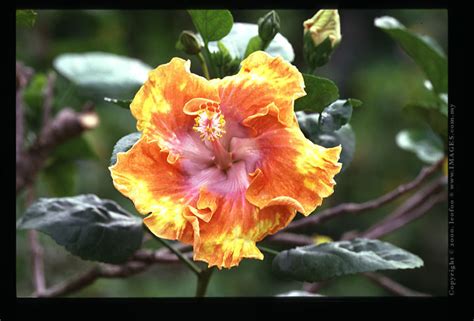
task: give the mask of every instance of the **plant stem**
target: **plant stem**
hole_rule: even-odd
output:
[[[156,236],[154,237],[171,251],[176,254],[180,260],[184,263],[200,278],[201,272],[202,272],[200,268],[194,263],[189,259],[183,255],[180,251],[176,249],[172,246],[166,241]]]
[[[275,250],[261,246],[257,247],[263,252],[265,252],[275,256],[279,254],[279,252]]]
[[[204,75],[207,79],[211,79],[210,78],[208,67],[205,58],[202,53],[199,53],[198,56],[199,59],[203,70]]]
[[[204,49],[208,58],[209,64],[211,70],[212,76],[217,76],[217,71],[216,71],[214,63],[212,57],[211,53],[208,47],[208,43],[205,43]],[[210,79],[210,78],[211,77],[207,78]]]
[[[196,297],[204,297],[206,293],[206,292],[213,270],[212,268],[207,268],[203,270],[202,270],[200,274],[198,276],[198,281],[196,291]]]

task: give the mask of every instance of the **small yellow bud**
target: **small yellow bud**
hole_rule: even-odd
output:
[[[320,10],[310,19],[306,20],[303,24],[305,33],[309,32],[313,41],[314,45],[317,46],[323,42],[328,37],[333,48],[341,41],[340,20],[338,10]]]
[[[445,157],[442,165],[442,168],[444,176],[446,176],[447,178],[448,174],[448,159],[449,158]]]
[[[317,234],[313,236],[314,243],[317,245],[325,243],[329,243],[334,241],[333,240],[331,237],[323,235],[319,235]]]

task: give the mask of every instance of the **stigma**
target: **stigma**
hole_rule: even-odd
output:
[[[225,121],[224,117],[221,112],[219,104],[212,102],[207,102],[200,105],[198,115],[195,119],[195,125],[193,126],[193,130],[199,133],[202,140],[205,141],[207,140],[212,142],[217,140],[223,136],[226,132],[224,128],[225,126]]]

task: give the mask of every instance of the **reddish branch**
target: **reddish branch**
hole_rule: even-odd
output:
[[[376,239],[386,235],[406,225],[411,222],[420,217],[427,212],[435,205],[447,199],[447,193],[443,191],[435,195],[429,197],[425,202],[415,209],[408,212],[384,223],[385,224],[377,224],[365,232],[360,235],[366,238]]]
[[[38,234],[36,230],[28,230],[28,238],[29,246],[31,257],[31,262],[33,285],[36,292],[41,292],[45,290],[46,286],[46,282],[44,270],[44,259],[43,261],[44,252],[43,248],[38,238]],[[34,201],[35,195],[33,188],[30,185],[27,190],[26,199],[26,205],[28,206]]]
[[[290,233],[284,232],[280,232],[265,239],[265,241],[270,242],[273,244],[279,245],[283,245],[292,247],[299,246],[303,246],[311,244],[314,244],[314,240],[310,237],[305,235]]]
[[[308,283],[304,283],[303,286],[303,290],[310,293],[315,293],[315,294],[319,293],[322,288],[329,283],[326,281],[324,282]]]
[[[70,108],[65,108],[61,110],[55,118],[44,126],[35,142],[28,150],[21,152],[16,164],[16,193],[18,194],[24,187],[33,183],[37,174],[42,168],[47,158],[53,149],[64,142],[79,135],[86,130],[94,128],[98,125],[98,115],[92,110],[90,105],[86,105],[83,112],[76,112]]]
[[[428,294],[412,290],[404,286],[385,276],[375,273],[370,272],[362,274],[373,282],[378,285],[390,292],[397,295],[402,296],[431,296]]]
[[[24,112],[23,95],[24,89],[29,81],[33,73],[32,69],[25,66],[22,63],[18,62],[16,64],[16,158],[19,159],[22,149],[23,142],[24,136]]]
[[[177,263],[181,262],[177,257],[166,248],[155,251],[142,249],[136,252],[129,261],[121,265],[114,265],[102,264],[94,267],[82,274],[71,279],[40,292],[36,292],[33,296],[42,297],[54,297],[67,295],[82,289],[90,285],[100,278],[126,278],[135,275],[144,271],[153,265],[159,263]],[[180,247],[182,251],[186,250],[189,246],[185,245]],[[186,253],[185,255],[192,258],[192,253]]]
[[[318,214],[292,222],[284,231],[297,231],[318,225],[326,221],[349,213],[354,214],[369,210],[378,208],[417,188],[422,183],[442,165],[442,160],[431,166],[423,168],[417,177],[413,181],[400,185],[394,190],[376,199],[363,203],[344,203],[329,209],[322,211]]]
[[[33,279],[33,283],[35,291],[39,293],[44,291],[46,287],[46,283],[45,279],[43,257],[43,248],[39,242],[38,235],[36,230],[29,230],[28,233],[28,237],[30,249],[32,264]]]
[[[43,118],[43,126],[35,142],[26,150],[24,150],[23,142],[24,136],[24,109],[23,92],[32,74],[32,70],[17,61],[16,68],[16,86],[17,90],[16,97],[16,192],[17,194],[27,186],[32,185],[38,172],[42,169],[47,158],[53,149],[64,142],[79,135],[86,130],[94,128],[98,125],[99,119],[97,115],[93,110],[93,106],[88,104],[84,107],[82,112],[76,112],[70,108],[64,108],[58,113],[54,119],[50,120],[52,106],[55,77],[54,73],[50,73],[44,91]]]
[[[54,72],[50,72],[48,75],[46,86],[45,85],[43,96],[44,96],[43,111],[43,126],[46,126],[47,124],[50,120],[52,110],[54,94],[54,86],[56,79],[56,75]]]

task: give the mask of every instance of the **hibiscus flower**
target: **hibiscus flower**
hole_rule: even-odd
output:
[[[263,259],[263,255],[256,246],[257,242],[287,226],[298,212],[308,216],[322,203],[322,199],[333,193],[334,177],[341,169],[339,158],[341,147],[325,148],[314,144],[305,138],[298,125],[293,108],[295,99],[305,95],[303,77],[296,68],[279,57],[272,57],[259,50],[243,60],[238,74],[220,79],[208,80],[190,72],[190,62],[177,57],[150,72],[148,79],[136,94],[130,106],[131,112],[137,120],[137,128],[143,135],[128,152],[118,154],[116,164],[110,167],[114,185],[122,194],[131,199],[139,212],[146,215],[144,223],[152,233],[161,238],[181,241],[193,245],[194,259],[207,262],[209,266],[229,268],[238,264],[244,258]]]

